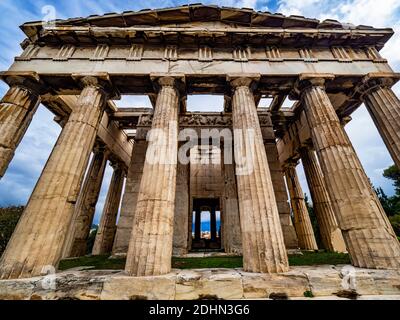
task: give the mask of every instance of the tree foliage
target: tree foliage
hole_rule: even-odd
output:
[[[393,165],[388,168],[384,170],[383,175],[386,178],[392,180],[395,188],[395,195],[391,196],[387,196],[383,190],[379,187],[375,189],[379,199],[393,227],[396,234],[400,237],[400,169]]]
[[[12,234],[15,228],[24,209],[24,206],[11,206],[13,207],[0,208],[0,255],[3,253]]]

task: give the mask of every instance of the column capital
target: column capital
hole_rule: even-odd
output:
[[[71,74],[72,79],[76,81],[79,87],[83,89],[87,87],[93,87],[104,92],[107,96],[108,99],[120,99],[120,94],[116,87],[113,84],[108,73],[104,72],[100,72],[96,73],[75,73]]]
[[[300,162],[296,159],[290,159],[286,161],[285,161],[282,167],[283,167],[284,170],[289,169],[296,169],[296,168],[299,163]]]
[[[374,91],[380,88],[390,88],[399,81],[400,77],[400,73],[388,73],[378,72],[376,73],[370,73],[366,75],[356,87],[355,90],[359,95],[362,100],[364,100],[364,96],[369,93]]]
[[[350,116],[345,116],[341,118],[340,119],[340,123],[342,126],[343,127],[349,123],[352,119],[352,117]]]
[[[314,87],[318,87],[325,88],[325,84],[335,78],[334,74],[326,73],[304,73],[300,74],[294,86],[293,90],[290,94],[290,98],[295,99],[300,99],[303,93],[308,89]]]
[[[178,91],[180,95],[184,96],[186,92],[186,79],[184,74],[180,73],[151,73],[150,75],[150,79],[153,83],[154,88],[157,93],[162,87],[172,87]]]
[[[255,89],[255,88],[260,80],[261,77],[260,74],[248,74],[240,73],[236,74],[227,74],[226,79],[229,83],[233,90],[239,87],[248,87],[251,89]]]
[[[98,154],[103,153],[107,156],[109,151],[108,150],[104,144],[98,141],[97,141],[94,146],[92,151],[94,154]]]
[[[118,171],[118,170],[122,172],[123,175],[127,174],[126,173],[126,166],[121,162],[114,157],[110,159],[110,166],[113,168],[114,172]]]
[[[35,72],[21,72],[7,71],[5,72],[0,72],[0,79],[7,83],[11,87],[20,87],[25,89],[29,91],[29,93],[33,95],[38,97],[49,92],[49,89],[41,79],[39,75]]]

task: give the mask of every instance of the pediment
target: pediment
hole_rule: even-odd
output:
[[[136,32],[140,32],[156,28],[177,28],[171,32],[180,33],[179,29],[212,29],[217,31],[230,28],[230,32],[235,32],[235,29],[248,29],[250,33],[254,32],[254,36],[263,31],[262,29],[275,30],[279,33],[282,29],[287,33],[284,38],[291,36],[292,31],[296,29],[297,34],[309,29],[316,35],[329,38],[331,33],[335,33],[337,38],[342,30],[347,34],[345,37],[360,37],[366,37],[364,33],[379,31],[383,34],[374,34],[369,41],[380,47],[388,40],[393,33],[391,29],[376,29],[366,26],[357,26],[341,23],[335,20],[327,20],[321,21],[300,16],[285,16],[279,13],[261,12],[246,8],[236,8],[222,7],[198,4],[193,4],[178,7],[162,9],[145,9],[138,11],[128,11],[120,13],[109,13],[101,16],[95,15],[84,18],[75,18],[64,20],[56,20],[53,24],[56,28],[44,29],[42,21],[24,23],[21,28],[28,37],[30,42],[55,42],[59,36],[62,42],[67,38],[76,39],[81,37],[83,33],[92,34],[98,33],[102,34],[109,30],[115,29],[123,30],[124,37],[129,38]],[[95,40],[102,42],[101,38]]]

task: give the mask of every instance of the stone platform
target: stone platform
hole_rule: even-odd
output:
[[[354,268],[350,266],[327,266],[291,267],[289,272],[270,275],[266,274],[247,273],[240,269],[201,269],[181,270],[175,269],[168,275],[152,277],[128,277],[123,271],[101,270],[82,270],[72,269],[55,275],[25,279],[0,281],[0,299],[29,299],[33,300],[58,299],[107,300],[127,300],[144,299],[153,300],[164,299],[169,300],[214,299],[304,299],[315,300],[338,299],[400,299],[400,271],[390,270],[377,270]]]

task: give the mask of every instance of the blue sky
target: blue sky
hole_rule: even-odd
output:
[[[400,0],[348,0],[344,1],[334,0],[243,0],[239,1],[223,0],[221,1],[202,1],[202,3],[238,7],[249,7],[264,11],[279,12],[287,15],[292,14],[321,19],[331,18],[344,22],[394,28],[397,33],[389,42],[382,52],[396,71],[400,73]],[[27,21],[41,20],[55,11],[56,18],[66,18],[149,8],[171,7],[183,4],[201,2],[199,1],[183,1],[161,0],[154,1],[102,0],[95,1],[91,0],[0,0],[0,10],[2,18],[0,20],[0,70],[7,70],[12,63],[14,57],[22,52],[18,44],[25,38],[18,26]],[[61,128],[53,122],[53,115],[43,107],[40,107],[15,155],[7,173],[0,182],[0,205],[12,205],[25,204],[55,143]],[[376,186],[381,186],[389,194],[393,194],[393,188],[390,182],[382,177],[382,170],[393,163],[367,111],[363,105],[353,115],[353,120],[346,128],[348,133],[372,183]],[[199,97],[189,100],[189,107],[199,110],[205,105],[216,105],[222,103],[218,98]],[[98,222],[112,172],[108,166],[96,212],[95,222]],[[140,97],[131,97],[122,102],[124,106],[149,104],[146,98]],[[304,191],[309,193],[301,165],[298,171]],[[3,96],[8,86],[0,82],[0,95]],[[400,84],[393,89],[400,95]]]

